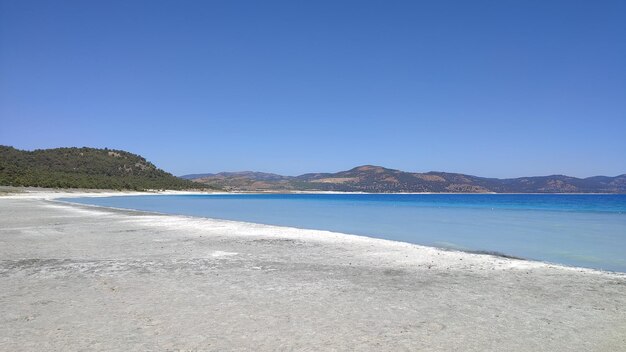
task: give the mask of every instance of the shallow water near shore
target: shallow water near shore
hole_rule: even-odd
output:
[[[497,252],[503,255],[597,269],[626,272],[626,195],[559,195],[539,194],[527,195],[443,194],[229,194],[225,195],[168,195],[124,196],[93,198],[66,198],[61,200],[84,204],[232,220],[293,227],[334,231],[438,247],[471,251]]]

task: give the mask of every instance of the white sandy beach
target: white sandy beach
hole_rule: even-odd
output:
[[[0,197],[0,351],[149,350],[229,351],[320,350],[533,351],[623,351],[626,344],[626,275],[458,252],[344,234],[199,218],[144,213],[58,203],[52,199],[69,195],[62,192],[37,191]],[[96,196],[143,193],[69,193],[73,196]]]

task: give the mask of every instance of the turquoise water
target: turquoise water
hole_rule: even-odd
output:
[[[626,195],[557,195],[377,194],[231,194],[227,195],[168,195],[126,196],[99,198],[73,198],[65,200],[79,203],[166,213],[206,217],[303,228],[327,230],[460,250],[497,252],[506,255],[569,265],[615,271],[626,272]]]

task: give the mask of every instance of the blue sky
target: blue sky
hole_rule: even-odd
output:
[[[338,171],[362,164],[374,164],[411,171],[449,171],[496,177],[510,177],[561,173],[577,176],[614,175],[626,173],[626,1],[153,1],[58,1],[0,0],[0,143],[26,149],[72,146],[110,147],[138,153],[174,174],[245,170],[266,171],[292,175],[318,171]]]

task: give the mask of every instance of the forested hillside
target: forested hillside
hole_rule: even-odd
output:
[[[60,188],[123,189],[141,190],[150,189],[172,189],[176,190],[185,189],[202,188],[206,186],[176,177],[158,168],[141,156],[120,150],[88,148],[62,148],[27,151],[20,150],[7,146],[0,146],[0,185],[49,187]]]

